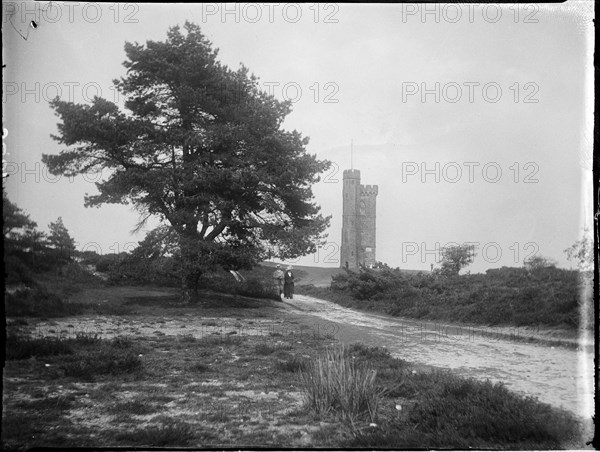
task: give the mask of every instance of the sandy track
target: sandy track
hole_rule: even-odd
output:
[[[565,408],[588,419],[593,413],[593,353],[588,346],[578,349],[525,342],[514,338],[524,333],[516,329],[503,331],[483,328],[472,329],[462,326],[397,318],[361,312],[339,306],[331,302],[303,295],[295,295],[293,300],[287,300],[280,306],[293,316],[314,317],[335,323],[334,334],[341,340],[348,343],[360,341],[371,345],[386,346],[394,356],[416,363],[451,369],[461,375],[478,379],[489,379],[495,382],[501,381],[510,389],[525,395],[537,397],[540,401]]]

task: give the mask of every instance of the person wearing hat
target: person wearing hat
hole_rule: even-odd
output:
[[[274,273],[273,272],[273,277],[278,296],[279,296],[281,302],[281,296],[283,292],[283,288],[284,286],[283,282],[284,278],[284,274],[282,270],[281,271],[281,266],[278,264]]]
[[[286,270],[286,271],[284,275],[284,297],[286,298],[293,299],[294,285],[294,275],[292,271],[293,266],[289,265]]]

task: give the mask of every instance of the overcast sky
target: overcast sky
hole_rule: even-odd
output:
[[[92,180],[102,175],[55,180],[42,166],[41,153],[57,153],[62,149],[49,135],[57,133],[57,119],[47,101],[57,95],[80,104],[97,94],[117,102],[111,80],[124,75],[125,41],[165,40],[168,27],[190,20],[197,23],[219,51],[221,61],[235,69],[243,62],[277,98],[294,100],[294,108],[283,126],[311,138],[308,151],[334,163],[313,191],[325,215],[333,215],[327,246],[317,255],[297,260],[300,265],[338,266],[341,229],[342,171],[351,167],[350,142],[354,141],[353,166],[361,171],[363,184],[379,184],[377,204],[377,259],[402,268],[427,269],[436,261],[435,248],[453,242],[478,242],[479,250],[471,272],[503,266],[521,266],[524,258],[535,253],[555,259],[563,267],[571,266],[562,252],[580,237],[584,223],[591,220],[591,169],[593,118],[593,1],[554,5],[486,5],[424,5],[274,4],[237,4],[171,5],[19,2],[3,4],[3,128],[9,132],[5,139],[9,198],[25,209],[43,230],[60,215],[81,249],[98,244],[104,254],[124,249],[141,240],[145,232],[131,234],[139,215],[129,206],[82,207],[84,194],[97,192]]]

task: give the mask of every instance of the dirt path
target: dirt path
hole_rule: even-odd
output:
[[[359,341],[369,345],[386,346],[394,356],[413,362],[450,369],[463,376],[504,382],[509,389],[525,395],[536,396],[540,401],[565,408],[586,418],[593,414],[593,351],[587,346],[577,350],[569,347],[550,346],[539,343],[529,343],[514,338],[523,333],[516,329],[511,332],[482,328],[476,329],[444,323],[443,324],[365,313],[342,307],[331,302],[303,295],[295,295],[293,300],[286,300],[282,307],[289,315],[310,321],[316,317],[333,323],[332,331],[339,340],[348,343]]]

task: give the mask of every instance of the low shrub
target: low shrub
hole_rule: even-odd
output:
[[[140,429],[128,432],[123,432],[116,434],[115,440],[133,444],[137,446],[144,445],[159,447],[174,446],[183,446],[187,445],[196,438],[194,430],[190,424],[184,422],[173,420],[163,422],[159,425],[155,425]]]
[[[275,300],[279,301],[280,299],[274,286],[271,280],[265,277],[257,276],[250,276],[243,281],[239,282],[228,272],[223,271],[221,272],[215,272],[209,275],[205,275],[201,280],[202,287],[218,292],[244,296],[254,298]]]
[[[13,293],[7,293],[5,296],[5,302],[6,316],[21,317],[21,316],[36,317],[59,317],[77,315],[84,311],[84,304],[63,301],[59,296],[46,290],[42,285],[36,285],[31,289],[20,289]]]
[[[75,377],[90,381],[95,380],[97,376],[106,375],[115,375],[126,374],[136,372],[142,369],[142,361],[138,354],[130,350],[124,351],[118,348],[110,347],[102,347],[98,350],[93,350],[87,353],[82,353],[67,358],[59,365],[66,377]]]
[[[313,369],[328,366],[335,369],[333,362],[339,362],[348,357],[356,364],[373,366],[377,371],[376,389],[370,392],[380,395],[376,420],[368,428],[352,423],[353,437],[341,446],[348,448],[361,448],[412,449],[417,448],[554,449],[581,443],[581,427],[576,417],[567,411],[541,403],[535,398],[521,396],[508,390],[503,384],[460,377],[444,370],[414,372],[404,361],[391,357],[388,351],[382,348],[353,344],[344,355],[333,356],[325,363],[313,365]],[[334,383],[317,385],[315,381],[322,382],[335,381],[334,372],[325,368],[309,381],[314,394],[320,394],[321,405],[320,411],[327,411],[328,394],[336,392],[326,387],[336,387]]]
[[[188,371],[195,373],[202,373],[210,371],[210,366],[207,365],[202,363],[195,363],[188,367]]]
[[[95,268],[97,272],[107,273],[111,271],[114,267],[118,265],[119,259],[117,255],[113,254],[108,254],[106,255],[102,255],[98,257],[95,261]]]
[[[6,273],[5,285],[19,285],[21,284],[30,285],[34,283],[34,274],[30,266],[25,263],[23,259],[13,255],[5,256],[5,275]]]
[[[255,277],[249,278],[237,285],[235,292],[240,295],[256,298],[262,298],[267,299],[280,300],[280,298],[270,281],[267,282],[266,280]]]
[[[165,256],[145,257],[136,254],[132,255],[125,255],[117,257],[113,256],[113,263],[108,265],[107,270],[111,283],[128,283],[157,285],[169,287],[178,287],[181,283],[179,266],[176,260],[172,257]]]
[[[463,378],[446,371],[425,372],[416,376],[404,375],[399,396],[413,401],[395,416],[389,415],[375,428],[356,431],[355,436],[346,446],[368,448],[473,448],[505,448],[518,449],[561,448],[566,442],[575,441],[579,433],[578,421],[568,412],[556,409],[531,397],[523,397],[509,391],[502,384]]]
[[[74,351],[69,342],[53,338],[43,338],[35,339],[13,334],[9,334],[6,339],[6,360],[18,360],[27,359],[33,357],[40,357],[58,355],[64,355],[73,354]]]
[[[293,373],[301,371],[305,371],[307,368],[307,360],[295,356],[291,358],[283,361],[277,361],[276,369],[281,372],[288,372]]]
[[[277,351],[277,347],[273,344],[267,343],[260,343],[256,345],[255,344],[254,350],[257,355],[266,355],[271,354]]]
[[[300,286],[297,292],[327,299],[343,306],[379,312],[390,315],[495,325],[499,324],[516,325],[547,325],[578,328],[581,303],[579,299],[579,277],[578,272],[550,267],[528,272],[525,268],[504,268],[490,270],[485,274],[465,275],[448,278],[435,274],[412,274],[390,269],[379,270],[363,269],[359,272],[347,271],[333,276],[330,288],[317,288],[313,286]]]

